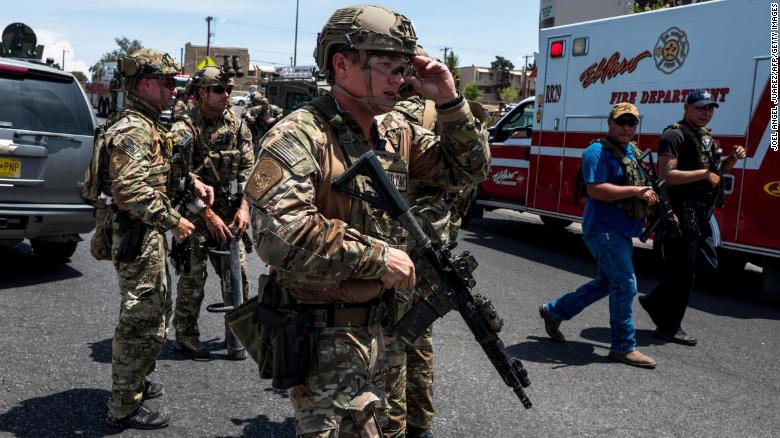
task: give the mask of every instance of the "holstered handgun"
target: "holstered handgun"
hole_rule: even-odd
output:
[[[278,311],[261,304],[258,308],[258,319],[272,327],[276,323],[273,339],[273,368],[272,387],[276,389],[286,389],[299,385],[305,384],[312,355],[312,318],[309,312],[296,309],[285,309]]]
[[[148,226],[142,220],[131,217],[127,212],[121,211],[117,215],[117,219],[120,230],[121,236],[117,252],[114,256],[114,260],[118,262],[133,262],[140,254],[143,242]]]

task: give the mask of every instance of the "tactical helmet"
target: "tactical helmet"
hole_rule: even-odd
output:
[[[139,77],[145,75],[161,76],[178,74],[180,71],[180,67],[169,54],[159,51],[151,49],[140,49],[127,56],[118,59],[118,70],[124,77]]]
[[[224,86],[233,86],[234,84],[233,78],[228,76],[221,68],[214,66],[207,66],[195,73],[192,79],[192,88],[193,90],[199,87]]]
[[[254,91],[250,96],[251,101],[256,104],[259,104],[261,100],[263,98],[262,94],[258,91]]]
[[[389,9],[383,7],[370,5],[361,5],[335,10],[318,35],[317,44],[315,48],[314,55],[318,68],[327,74],[334,48],[339,48],[370,51],[393,52],[409,55],[414,55],[417,39],[412,23],[408,18]]]
[[[419,45],[415,47],[414,55],[419,56],[428,57],[426,58],[431,58],[429,54],[420,46]]]

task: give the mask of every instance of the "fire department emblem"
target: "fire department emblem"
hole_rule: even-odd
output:
[[[686,33],[677,27],[671,27],[660,35],[653,51],[653,56],[657,69],[666,74],[671,74],[682,66],[689,52],[689,44]]]

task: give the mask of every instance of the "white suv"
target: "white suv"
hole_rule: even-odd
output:
[[[96,120],[85,93],[71,74],[50,67],[39,62],[0,57],[0,158],[0,245],[12,245],[29,238],[36,256],[50,262],[66,262],[76,249],[80,233],[89,233],[95,226],[90,206],[81,197],[84,173],[91,157]]]

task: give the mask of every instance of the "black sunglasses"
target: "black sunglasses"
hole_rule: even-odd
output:
[[[210,89],[209,90],[214,93],[218,94],[222,94],[226,92],[229,94],[232,93],[233,86],[213,86],[208,88]]]
[[[172,77],[165,77],[163,80],[163,84],[165,88],[171,89],[175,89],[177,85],[176,79]]]
[[[619,118],[614,120],[614,124],[615,123],[619,126],[623,127],[627,126],[632,127],[636,127],[638,123],[638,120],[630,118]]]

